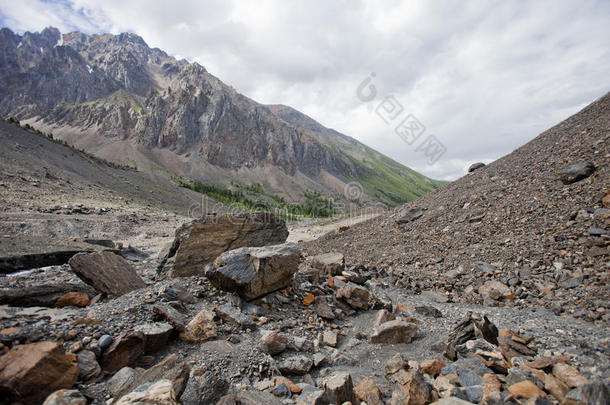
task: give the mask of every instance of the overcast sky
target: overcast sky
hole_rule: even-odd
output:
[[[262,103],[290,105],[328,126],[355,138],[426,175],[443,180],[461,176],[471,162],[488,162],[508,153],[610,90],[610,1],[449,1],[397,1],[261,0],[228,1],[179,0],[165,1],[122,0],[0,0],[0,24],[19,32],[36,31],[52,25],[64,32],[72,31],[117,33],[127,31],[137,33],[152,47],[158,47],[175,56],[199,62],[213,74],[242,93]],[[411,113],[427,128],[410,146],[394,132],[397,123]],[[418,146],[432,134],[447,150],[433,165]],[[356,95],[359,86],[372,72],[376,98],[366,102]],[[386,123],[377,113],[379,105],[390,96],[397,113],[399,104],[405,109],[392,121],[386,112]]]

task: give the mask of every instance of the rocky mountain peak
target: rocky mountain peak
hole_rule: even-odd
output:
[[[340,196],[348,183],[365,177],[362,197],[392,204],[410,199],[434,188],[440,184],[393,162],[355,140],[323,126],[307,116],[287,106],[264,106],[242,95],[212,75],[200,63],[177,60],[158,49],[151,49],[141,37],[133,33],[88,35],[75,31],[64,35],[54,28],[48,28],[40,33],[13,34],[10,30],[2,33],[0,47],[0,114],[30,120],[35,124],[49,129],[68,130],[79,146],[119,163],[129,164],[135,159],[150,160],[180,175],[209,183],[227,185],[233,181],[262,184],[268,189],[298,201],[308,189]],[[167,156],[147,153],[152,149],[162,149]]]

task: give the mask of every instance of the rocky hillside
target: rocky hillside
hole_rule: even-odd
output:
[[[207,183],[227,186],[231,180],[244,184],[261,183],[267,191],[279,194],[291,200],[299,200],[305,191],[312,190],[341,195],[349,182],[359,182],[363,189],[362,200],[380,201],[393,206],[424,194],[441,184],[407,168],[378,153],[353,139],[324,127],[310,118],[288,107],[262,105],[240,94],[210,74],[199,64],[175,59],[159,49],[150,49],[141,37],[131,34],[109,35],[87,35],[77,32],[62,35],[57,29],[48,28],[41,32],[18,35],[5,28],[0,31],[0,115],[15,117],[101,157],[125,164],[136,165],[143,171],[164,170]]]
[[[610,244],[610,95],[606,95],[510,154],[388,214],[355,226],[345,232],[328,235],[308,245],[310,252],[315,253],[336,250],[344,253],[349,262],[367,264],[387,273],[394,284],[416,292],[433,289],[443,292],[453,301],[484,303],[488,305],[540,308],[559,315],[581,318],[606,324],[610,319],[610,306],[607,297]]]

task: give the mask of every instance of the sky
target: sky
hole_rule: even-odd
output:
[[[63,32],[109,33],[132,32],[142,36],[148,45],[205,66],[207,70],[248,97],[265,104],[288,104],[325,125],[355,138],[398,161],[433,178],[451,180],[462,176],[470,164],[479,161],[488,163],[508,153],[610,91],[610,0],[553,1],[353,0],[274,0],[240,1],[174,0],[170,1],[118,0],[0,0],[0,25],[18,32],[37,31],[51,25]]]

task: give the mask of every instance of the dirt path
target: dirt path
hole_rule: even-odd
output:
[[[342,227],[348,227],[377,217],[380,213],[368,213],[362,215],[345,217],[341,219],[321,220],[312,220],[312,222],[306,224],[300,223],[292,225],[287,225],[290,233],[286,242],[306,242],[314,240],[326,234],[337,230]]]

